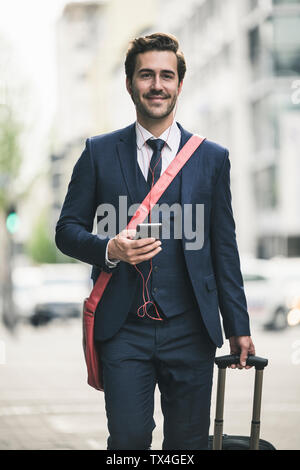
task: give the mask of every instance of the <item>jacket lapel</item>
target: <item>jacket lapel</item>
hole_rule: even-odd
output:
[[[200,153],[202,149],[200,145],[200,149],[195,151],[195,152],[185,164],[182,168],[181,173],[181,197],[182,219],[182,246],[188,269],[189,269],[191,260],[194,256],[193,251],[187,251],[185,247],[186,246],[185,239],[185,229],[184,224],[186,220],[185,208],[185,204],[191,204],[192,200],[192,196],[193,188],[196,183],[199,165],[199,161]],[[181,131],[181,140],[180,149],[185,144],[192,135],[191,133],[185,130],[178,124]],[[189,221],[191,214],[189,208],[187,216]]]
[[[193,186],[197,172],[198,159],[192,156],[185,164],[182,168],[181,173],[182,180],[181,181],[181,202],[183,208],[185,203],[190,203]],[[181,132],[181,140],[179,150],[182,148],[192,135],[191,133],[182,128],[182,127],[178,122],[177,124]]]
[[[136,141],[135,123],[125,128],[120,140],[117,144],[117,151],[121,169],[131,203],[132,204],[136,203],[140,201],[140,194],[136,179],[137,152]]]

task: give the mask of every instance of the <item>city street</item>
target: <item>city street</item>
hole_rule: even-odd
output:
[[[300,0],[141,0],[26,0],[1,1],[0,28],[0,441],[0,450],[106,450],[108,435],[104,394],[87,385],[87,372],[82,345],[82,301],[89,297],[92,305],[104,294],[98,332],[106,337],[113,333],[123,315],[120,305],[134,312],[150,301],[172,316],[199,304],[212,339],[219,343],[218,305],[223,313],[226,332],[248,334],[247,309],[257,356],[269,359],[263,377],[260,437],[281,450],[300,450],[300,159]],[[170,373],[161,367],[161,388],[168,385],[189,403],[176,402],[177,416],[168,427],[187,434],[183,416],[194,429],[198,425],[196,405],[205,407],[205,394],[194,397],[189,384],[197,386],[198,374],[181,364],[190,365],[197,353],[190,353],[184,340],[175,334],[163,352],[172,360],[174,351],[184,359],[175,371],[176,387],[168,382]],[[255,370],[227,369],[223,434],[248,437],[251,432]],[[152,451],[162,450],[163,426],[159,387],[155,391],[155,428],[153,432]],[[214,431],[218,369],[215,365],[212,395],[210,437]],[[112,368],[111,381],[117,383],[116,375],[122,370],[129,384],[140,379],[135,368],[133,380],[120,360],[120,368]],[[141,414],[148,397],[131,391],[136,412]],[[119,435],[131,441],[129,425],[139,434],[131,413]],[[121,424],[123,409],[132,411],[121,387],[117,418]],[[121,358],[131,353],[130,339],[124,334],[124,348],[114,348]],[[136,228],[138,241],[128,239],[125,228]],[[216,356],[229,355],[229,343],[226,339]],[[145,235],[161,239],[148,246]],[[146,351],[147,342],[139,332],[139,340]],[[144,387],[149,375],[141,373]],[[90,295],[99,275],[104,275]],[[169,404],[173,397],[163,397]]]
[[[10,334],[0,326],[0,449],[5,450],[77,450],[82,449],[89,450],[106,449],[106,440],[107,436],[103,394],[86,385],[86,371],[81,346],[81,320],[73,320],[61,323],[57,322],[44,327],[20,326],[15,335]],[[269,358],[269,365],[265,371],[262,405],[262,416],[261,437],[271,442],[279,449],[300,449],[300,327],[291,328],[281,332],[270,332],[256,331],[253,326],[253,337],[258,355]],[[226,391],[224,432],[230,434],[248,434],[250,430],[254,368],[249,371],[228,370]],[[157,391],[155,418],[157,427],[154,432],[152,449],[161,449],[162,433],[162,422],[158,393]],[[211,429],[212,434],[215,406],[215,392],[217,373],[216,368],[213,393]],[[229,354],[227,343],[217,354]]]

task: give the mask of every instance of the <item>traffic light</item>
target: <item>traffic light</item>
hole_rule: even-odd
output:
[[[20,224],[20,220],[18,214],[17,214],[15,206],[10,206],[8,210],[6,212],[6,227],[9,233],[14,234],[18,229]]]

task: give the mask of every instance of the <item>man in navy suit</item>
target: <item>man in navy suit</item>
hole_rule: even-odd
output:
[[[203,206],[202,246],[190,244],[185,229],[180,239],[173,234],[179,219],[174,210],[168,213],[169,237],[134,239],[135,231],[124,230],[133,214],[125,214],[125,222],[121,226],[119,218],[125,213],[120,208],[120,196],[128,198],[129,204],[139,204],[191,135],[174,118],[177,100],[182,88],[186,67],[184,57],[172,35],[158,33],[131,41],[125,61],[126,85],[136,109],[136,122],[121,130],[87,139],[85,149],[75,166],[56,230],[56,244],[63,253],[82,261],[93,265],[92,278],[94,283],[102,269],[111,272],[112,276],[97,307],[95,321],[95,340],[101,355],[105,400],[109,434],[107,449],[150,449],[155,422],[153,418],[155,386],[159,387],[161,395],[161,407],[164,418],[164,432],[163,449],[207,449],[213,369],[216,347],[221,347],[223,341],[220,317],[221,313],[225,335],[229,340],[231,353],[240,353],[239,369],[244,368],[247,355],[256,353],[251,338],[231,204],[230,179],[230,164],[227,149],[206,139],[194,153],[162,195],[158,203],[168,208],[180,205],[183,217],[190,211],[193,227],[198,223],[194,219],[197,205]],[[108,204],[116,209],[116,231],[114,236],[92,234],[96,211],[103,204]]]

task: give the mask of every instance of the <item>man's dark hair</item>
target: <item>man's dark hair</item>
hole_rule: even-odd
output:
[[[179,49],[179,43],[175,36],[164,33],[155,33],[148,36],[136,38],[130,42],[129,47],[127,51],[125,63],[125,72],[127,77],[131,83],[136,65],[136,58],[137,54],[154,50],[161,51],[171,51],[175,53],[177,58],[177,68],[179,79],[179,83],[183,80],[186,70],[186,65],[184,55]]]

